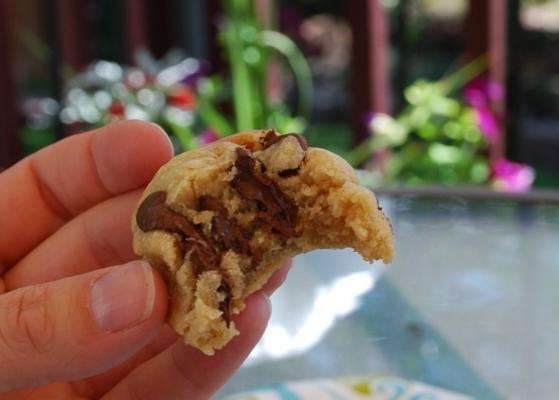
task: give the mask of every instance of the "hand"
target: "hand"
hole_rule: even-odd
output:
[[[207,357],[196,349],[185,345],[169,327],[163,325],[167,304],[165,287],[159,275],[144,262],[136,261],[131,246],[130,218],[143,187],[162,164],[172,158],[172,147],[164,132],[155,125],[134,121],[113,124],[95,131],[70,137],[23,160],[0,175],[0,399],[55,398],[154,399],[207,399],[235,372],[262,334],[270,313],[268,295],[284,278],[288,267],[282,268],[262,291],[248,298],[246,309],[235,319],[241,334],[213,357]]]

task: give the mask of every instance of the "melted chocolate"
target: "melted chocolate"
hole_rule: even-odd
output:
[[[209,196],[202,196],[199,201],[199,209],[213,211],[215,215],[212,219],[211,229],[212,241],[215,247],[224,252],[230,249],[240,254],[250,255],[251,253],[247,238],[243,233],[236,219],[229,216],[227,210],[220,203],[217,199]]]
[[[201,241],[205,241],[202,232],[185,217],[170,208],[166,205],[166,192],[162,191],[158,191],[147,196],[139,207],[136,218],[138,226],[142,231],[164,230],[170,232],[179,234],[185,238]]]
[[[188,251],[193,250],[193,258],[196,258],[200,264],[207,266],[215,266],[217,262],[216,255],[207,245],[207,241],[201,229],[193,224],[184,216],[176,212],[166,205],[166,193],[162,191],[158,191],[147,196],[141,204],[138,210],[136,218],[137,224],[140,229],[145,232],[159,230],[177,234],[181,237],[181,241],[180,245],[183,257]]]
[[[254,253],[249,246],[250,235],[245,234],[235,218],[230,216],[227,210],[217,199],[210,196],[200,197],[198,206],[199,210],[208,210],[214,213],[211,223],[210,235],[206,235],[200,226],[194,224],[181,214],[171,209],[166,203],[166,192],[158,191],[147,196],[138,208],[136,219],[138,227],[144,232],[160,230],[176,234],[180,237],[180,248],[183,258],[190,252],[194,276],[198,276],[206,270],[219,270],[223,254],[230,249],[239,254],[251,256],[253,268],[260,262],[262,255]],[[245,149],[240,147],[236,149],[237,158],[235,164],[237,172],[230,184],[244,199],[257,203],[257,217],[255,222],[270,226],[272,231],[286,238],[297,235],[298,212],[293,202],[284,195],[277,183],[264,174],[266,167]],[[231,286],[226,277],[222,275],[222,282],[217,290],[225,294],[225,299],[219,303],[219,307],[227,324],[230,324],[232,300]],[[271,129],[262,140],[262,146],[266,148],[289,136],[296,136],[303,150],[307,150],[307,144],[301,136],[293,134],[278,136]],[[278,172],[279,176],[284,177],[296,175],[298,168]]]
[[[298,216],[296,207],[282,192],[277,184],[268,177],[262,174],[255,166],[257,161],[253,158],[249,152],[243,148],[236,148],[237,158],[235,164],[237,172],[230,185],[244,198],[248,200],[255,201],[258,205],[258,217],[260,221],[271,226],[273,231],[287,237],[295,236]]]
[[[299,173],[300,169],[300,166],[297,166],[299,167],[288,169],[286,169],[278,172],[278,176],[282,178],[286,178],[290,177],[295,176]]]
[[[229,327],[231,319],[232,299],[232,295],[230,286],[225,279],[224,279],[220,285],[217,290],[225,295],[225,298],[219,303],[218,307],[223,313],[223,317]]]
[[[191,223],[186,217],[176,212],[166,205],[166,193],[162,191],[158,191],[147,196],[141,204],[138,210],[136,217],[137,224],[140,229],[145,232],[157,230],[161,230],[177,234],[181,237],[180,245],[183,258],[186,253],[192,250],[192,257],[196,276],[204,270],[209,269],[216,269],[219,264],[220,256],[213,251],[208,245],[208,241],[200,228]]]

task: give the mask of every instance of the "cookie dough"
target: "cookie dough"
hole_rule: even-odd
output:
[[[178,155],[160,169],[142,195],[132,222],[135,252],[160,270],[168,286],[170,297],[169,324],[189,343],[210,356],[239,333],[230,317],[242,311],[246,297],[261,288],[284,259],[319,248],[354,248],[366,261],[381,260],[388,262],[393,258],[393,243],[391,225],[381,210],[372,192],[358,185],[354,171],[343,159],[323,149],[309,147],[300,135],[279,135],[272,129],[238,134],[224,141]]]

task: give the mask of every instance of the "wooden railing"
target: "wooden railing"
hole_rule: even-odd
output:
[[[360,141],[365,133],[362,122],[363,114],[369,111],[391,113],[393,101],[389,83],[389,19],[379,0],[353,0],[347,2],[347,16],[353,31],[353,50],[350,88],[352,101],[350,118],[356,142]],[[488,53],[490,79],[504,88],[512,82],[506,66],[515,59],[507,52],[507,39],[518,20],[519,0],[471,0],[464,26],[465,61]],[[39,3],[46,7],[44,13],[54,56],[51,65],[51,79],[58,84],[54,96],[60,96],[62,69],[67,66],[77,71],[91,61],[91,31],[87,27],[85,12],[88,0],[47,0]],[[22,155],[18,135],[23,123],[18,105],[18,95],[14,82],[14,66],[11,48],[13,40],[9,31],[12,2],[0,1],[0,114],[0,167],[7,167]],[[150,2],[143,0],[121,0],[122,30],[124,38],[120,38],[125,48],[124,60],[131,62],[136,49],[150,46]],[[205,37],[210,35],[209,52],[213,62],[220,67],[219,54],[215,45],[216,28],[212,22],[218,10],[219,0],[204,1],[196,0],[191,4],[200,3],[204,13],[206,31],[199,34]],[[502,129],[506,127],[511,118],[506,114],[507,96],[492,103],[493,111],[503,120]],[[406,26],[406,8],[410,1],[402,0],[397,20],[399,26]],[[267,0],[255,0],[261,13],[269,13],[271,1]],[[504,139],[493,150],[495,158],[506,152]],[[396,51],[402,52],[401,62],[405,63],[407,50],[404,42],[396,45]],[[405,77],[406,65],[399,64],[394,68],[399,79]],[[158,2],[158,7],[170,7],[170,2]]]

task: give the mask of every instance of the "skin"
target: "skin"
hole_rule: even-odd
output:
[[[167,305],[166,288],[156,271],[137,262],[131,246],[130,217],[143,189],[161,165],[172,157],[172,148],[166,134],[156,125],[135,121],[117,122],[92,132],[69,137],[32,155],[0,174],[0,356],[0,399],[55,399],[88,398],[117,399],[208,399],[236,371],[262,335],[270,314],[269,296],[285,279],[289,266],[284,264],[262,290],[250,297],[246,309],[234,319],[241,334],[211,358],[184,343],[164,322]],[[143,304],[146,298],[150,299],[149,311],[142,319],[109,331],[100,326],[92,310],[92,287],[109,274],[131,270],[143,271],[151,284],[148,296],[146,287],[126,280],[121,289],[128,301]]]

